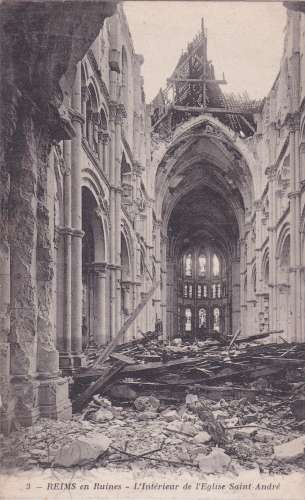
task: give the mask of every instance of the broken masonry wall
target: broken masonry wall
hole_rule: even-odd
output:
[[[73,129],[66,120],[62,120],[58,110],[63,99],[58,81],[65,72],[66,82],[73,82],[76,61],[81,58],[106,16],[113,13],[115,5],[110,3],[94,2],[43,2],[32,4],[17,2],[13,4],[4,2],[1,6],[1,30],[2,34],[1,53],[1,95],[3,114],[2,130],[3,152],[1,159],[1,246],[0,250],[1,282],[1,405],[1,430],[7,433],[15,420],[24,425],[32,424],[40,415],[55,417],[71,415],[67,381],[58,375],[58,355],[54,343],[54,325],[51,317],[53,296],[54,262],[52,254],[51,221],[47,200],[50,193],[48,174],[48,157],[52,141],[70,137]]]
[[[284,48],[279,73],[269,94],[266,98],[262,112],[258,119],[258,131],[252,140],[256,153],[262,165],[261,197],[257,201],[254,219],[246,240],[249,245],[251,233],[255,232],[256,264],[259,289],[257,291],[259,327],[262,331],[268,321],[269,329],[277,331],[272,338],[275,342],[280,335],[287,340],[300,342],[304,342],[304,298],[305,294],[304,271],[304,241],[301,236],[304,226],[304,206],[305,200],[304,189],[305,173],[304,138],[302,132],[304,125],[304,46],[302,42],[305,31],[304,13],[287,10],[287,20],[284,43]]]

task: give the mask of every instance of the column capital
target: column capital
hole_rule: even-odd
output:
[[[68,235],[72,236],[74,234],[74,230],[70,227],[66,226],[57,226],[56,229],[57,230],[59,234],[64,235]]]
[[[99,142],[100,142],[105,146],[109,144],[111,140],[110,134],[104,130],[103,129],[99,129],[98,132],[98,138]]]
[[[117,124],[122,124],[124,119],[127,118],[127,113],[124,104],[117,104],[115,120],[116,125]]]
[[[297,111],[293,113],[289,113],[287,116],[287,122],[289,130],[289,132],[293,133],[298,130],[299,130],[300,126],[300,113],[301,112]]]
[[[272,164],[273,165],[268,166],[265,171],[265,175],[267,176],[268,180],[269,181],[270,181],[274,180],[276,175],[277,169],[276,165]]]
[[[123,123],[123,119],[127,117],[127,115],[125,107],[123,104],[115,102],[116,101],[112,101],[109,105],[109,117],[110,121],[114,121],[117,124],[121,124]]]
[[[87,102],[87,101],[89,98],[89,91],[88,87],[84,86],[81,89],[81,93],[83,101]]]
[[[83,238],[85,234],[84,231],[80,230],[81,229],[71,228],[72,232],[72,236],[77,237],[82,239]]]
[[[81,124],[81,125],[85,123],[84,116],[83,118],[82,114],[72,108],[69,108],[69,115],[72,122],[72,123],[77,122]]]
[[[105,275],[107,268],[108,267],[106,262],[94,262],[90,264],[91,269],[93,270],[95,274],[101,277],[105,277]]]
[[[300,195],[300,191],[294,191],[289,193],[288,194],[288,198],[291,199],[296,198]]]

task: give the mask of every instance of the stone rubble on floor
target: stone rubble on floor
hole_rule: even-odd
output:
[[[286,409],[278,408],[275,413],[272,403],[257,400],[254,404],[243,400],[214,401],[206,399],[204,403],[217,421],[221,421],[225,429],[226,441],[224,445],[217,446],[214,439],[206,430],[205,423],[190,409],[194,403],[187,404],[183,402],[169,405],[158,399],[157,394],[151,394],[120,406],[101,396],[95,396],[83,413],[74,416],[71,422],[42,419],[31,428],[19,430],[6,437],[0,437],[1,467],[24,469],[58,467],[104,467],[108,470],[127,470],[133,467],[136,462],[142,469],[152,468],[163,470],[184,470],[189,469],[206,474],[216,474],[247,469],[259,469],[263,472],[286,473],[292,470],[303,470],[305,462],[304,448],[305,438],[300,429],[287,426]],[[249,413],[257,415],[256,423],[244,424],[244,415]],[[146,458],[141,458],[141,454],[146,454]],[[187,397],[188,402],[195,400]]]

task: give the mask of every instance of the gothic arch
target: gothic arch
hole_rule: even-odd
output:
[[[288,222],[287,223],[282,226],[284,227],[282,227],[277,240],[276,249],[276,257],[277,259],[281,259],[282,252],[283,248],[283,246],[288,236],[290,239],[290,226]]]
[[[269,248],[266,248],[263,255],[262,261],[261,274],[261,278],[264,284],[268,286],[269,282],[269,273],[270,269],[269,256]]]
[[[171,143],[161,143],[157,148],[153,158],[152,167],[155,173],[156,185],[157,217],[160,217],[163,203],[164,194],[168,186],[166,182],[162,182],[161,179],[168,178],[169,173],[175,166],[177,162],[175,161],[179,154],[179,148],[182,148],[181,155],[188,140],[192,138],[196,128],[200,125],[205,126],[205,132],[204,136],[214,141],[227,142],[233,150],[236,150],[244,160],[243,165],[245,176],[247,180],[248,188],[244,194],[249,198],[247,205],[250,206],[253,200],[258,198],[258,190],[259,186],[255,183],[259,167],[256,160],[246,144],[237,134],[224,125],[218,120],[208,115],[203,115],[199,117],[192,118],[175,129]],[[158,178],[162,186],[162,190],[158,185]]]

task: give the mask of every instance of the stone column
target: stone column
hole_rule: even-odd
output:
[[[10,347],[9,343],[10,323],[10,250],[8,242],[3,237],[3,240],[0,244],[0,393],[2,405],[0,412],[0,433],[8,434],[10,427],[10,421],[12,418],[12,411],[9,407],[9,389],[10,367]]]
[[[120,104],[116,106],[115,125],[115,184],[116,188],[115,193],[115,207],[116,225],[115,223],[116,231],[116,249],[115,262],[117,267],[116,272],[116,292],[117,314],[116,330],[119,331],[122,323],[121,293],[121,202],[122,198],[121,175],[122,147],[122,131],[123,119],[126,118],[126,112],[123,105]]]
[[[245,247],[245,239],[241,237],[240,242],[240,323],[242,336],[247,336],[246,309],[246,303],[245,290],[244,283],[246,274],[246,270]]]
[[[83,235],[82,226],[82,202],[81,185],[82,131],[83,118],[81,114],[81,66],[78,62],[77,69],[72,95],[72,104],[71,117],[73,126],[75,130],[75,137],[72,141],[71,170],[71,182],[72,198],[71,202],[73,235],[72,236],[72,248],[71,285],[72,289],[71,296],[71,308],[72,312],[71,323],[72,338],[71,339],[71,348],[74,360],[74,369],[81,367],[84,361],[82,354],[82,239]]]
[[[300,151],[299,144],[300,140],[299,135],[299,126],[300,122],[298,112],[290,116],[290,128],[289,141],[291,173],[291,191],[288,196],[290,200],[290,226],[291,238],[290,261],[291,293],[292,317],[292,330],[293,340],[298,342],[302,341],[303,335],[303,328],[302,324],[304,315],[301,305],[301,240],[300,226],[301,214],[300,189],[301,173]]]
[[[269,223],[268,227],[269,237],[269,286],[270,294],[269,311],[270,321],[269,326],[270,330],[277,330],[278,325],[277,302],[277,269],[276,246],[276,215],[275,211],[276,207],[275,190],[275,181],[276,171],[273,165],[272,165],[266,169],[266,174],[268,178],[269,186]]]
[[[108,132],[103,131],[100,136],[100,138],[102,145],[102,168],[106,177],[108,178],[109,176],[109,164],[108,151],[108,147],[110,140],[110,136]]]
[[[73,232],[71,226],[71,141],[64,141],[63,146],[64,165],[63,180],[64,217],[64,227],[60,229],[60,233],[63,240],[63,260],[63,302],[62,306],[63,310],[63,326],[61,334],[61,338],[58,339],[58,346],[60,353],[60,367],[64,374],[70,374],[73,369],[73,365],[71,355],[71,281],[72,277],[71,268],[72,264],[71,251],[71,243]]]
[[[116,333],[116,318],[117,316],[116,301],[116,237],[117,233],[116,228],[116,208],[115,185],[116,178],[115,177],[115,128],[116,106],[115,102],[112,102],[110,106],[109,125],[110,138],[109,153],[109,171],[110,193],[110,263],[109,267],[110,273],[110,303],[111,307],[110,314],[110,338],[112,339]],[[114,73],[112,70],[110,74]]]
[[[240,320],[241,322],[240,313],[241,297],[240,274],[240,257],[232,258],[232,302],[231,300],[232,308],[232,335],[237,331],[237,329],[241,327]],[[229,286],[226,292],[229,293]]]
[[[97,346],[105,345],[107,341],[106,328],[106,267],[107,267],[106,263],[102,262],[101,263],[95,262],[92,266],[94,273],[95,278],[94,311],[94,339]]]
[[[167,261],[167,237],[161,234],[161,244],[162,248],[161,257],[161,279],[162,283],[161,296],[161,316],[163,328],[163,339],[164,341],[169,337],[167,329],[167,315],[166,311],[167,307],[167,265],[166,267]]]

